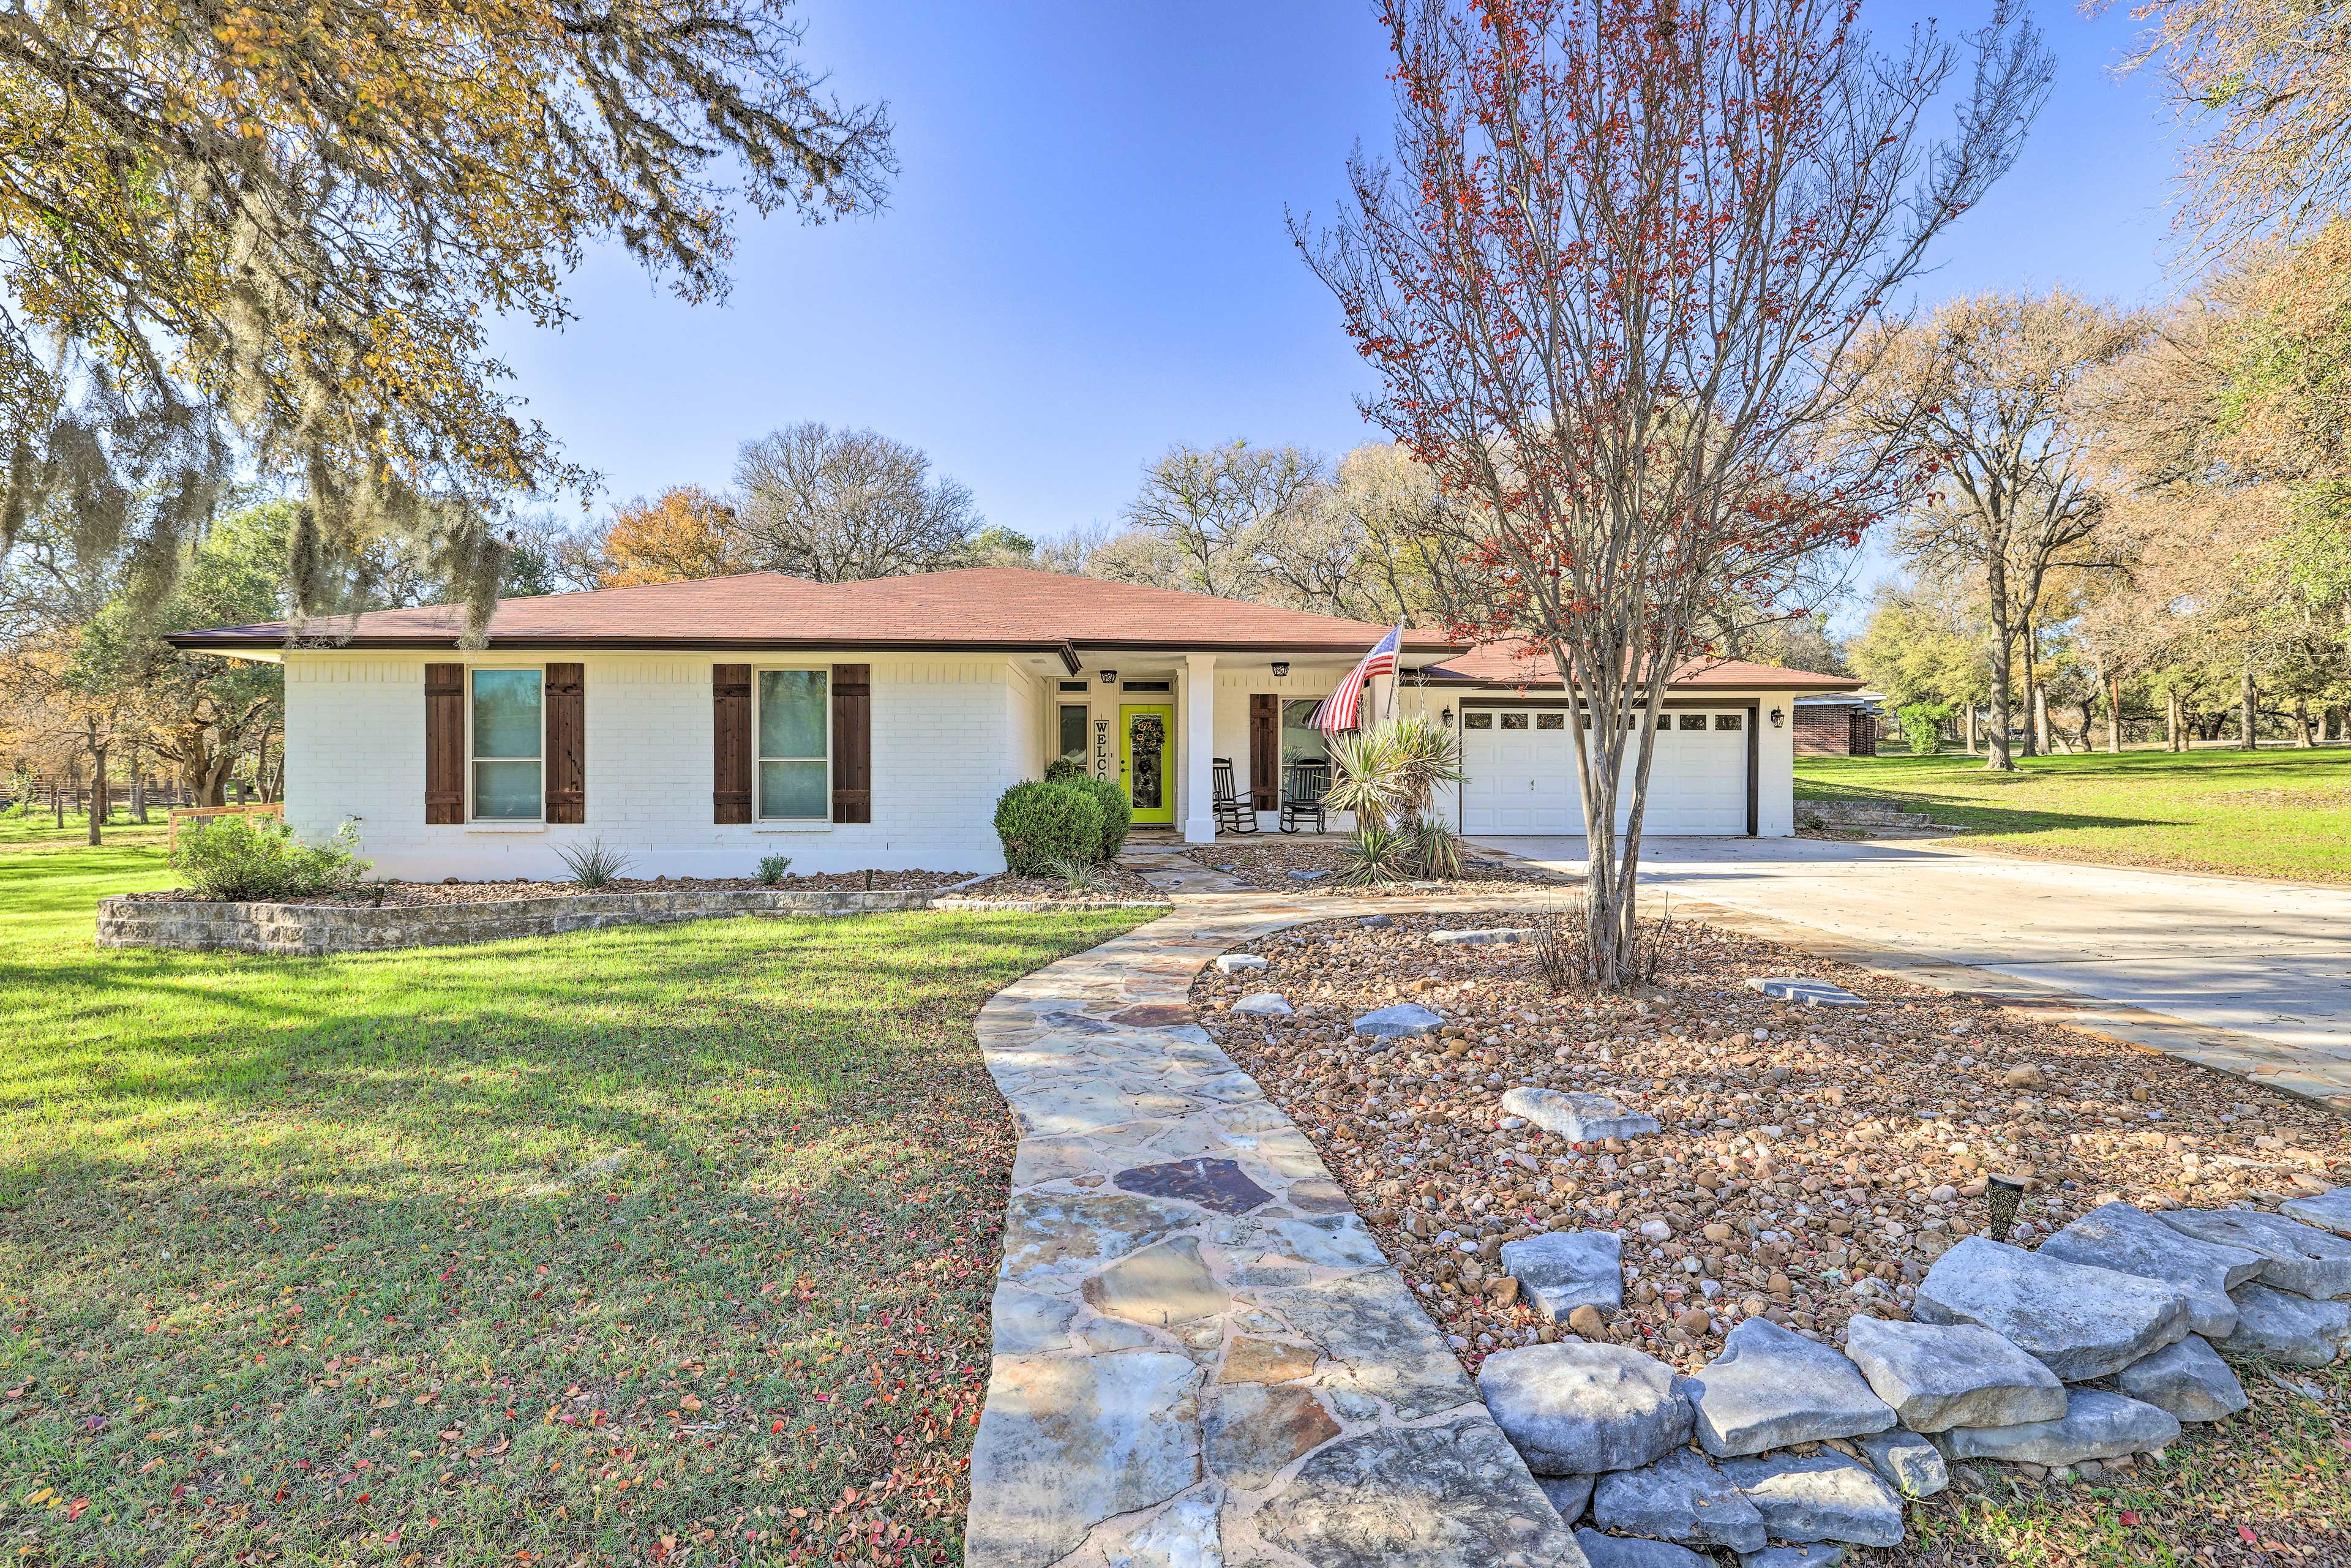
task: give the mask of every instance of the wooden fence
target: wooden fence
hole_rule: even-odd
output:
[[[167,846],[174,845],[183,821],[193,824],[225,817],[263,817],[282,819],[284,809],[282,801],[241,805],[190,807],[172,810],[169,813]]]

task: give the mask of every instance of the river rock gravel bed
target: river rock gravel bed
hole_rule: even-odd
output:
[[[2027,1246],[2116,1197],[2149,1210],[2278,1204],[2351,1182],[2347,1124],[2321,1107],[2147,1051],[1702,925],[1677,925],[1666,973],[1639,998],[1588,1000],[1547,992],[1530,942],[1437,943],[1434,930],[1528,925],[1524,909],[1485,915],[1398,914],[1299,926],[1249,946],[1268,967],[1229,975],[1205,968],[1192,993],[1204,1026],[1308,1134],[1473,1375],[1489,1353],[1577,1335],[1634,1346],[1691,1371],[1719,1353],[1729,1327],[1756,1315],[1834,1344],[1855,1312],[1902,1320],[1932,1262],[1961,1239],[1987,1229],[1984,1177],[1996,1172],[2029,1181],[2013,1240]],[[1554,1322],[1502,1268],[1502,1246],[1548,1230],[1613,1229],[1623,1237],[1624,1304]],[[1503,1112],[1501,1096],[1518,1086],[1603,1094],[1660,1122],[1656,1134],[1577,1145]],[[1769,999],[1744,987],[1748,978],[1792,975],[1834,982],[1869,1000],[1864,1009],[1823,1009]],[[1406,1001],[1435,1009],[1437,1031],[1384,1042],[1357,1037],[1352,1019]],[[1236,1013],[1234,1003],[1267,992],[1286,998],[1290,1014]]]
[[[1214,846],[1193,850],[1189,858],[1251,890],[1290,893],[1408,898],[1436,896],[1452,899],[1500,893],[1521,894],[1534,887],[1556,886],[1563,907],[1581,897],[1580,880],[1524,862],[1487,857],[1471,851],[1465,853],[1464,877],[1449,881],[1416,881],[1381,886],[1349,887],[1339,884],[1339,874],[1346,863],[1341,844],[1327,841],[1273,841],[1244,844],[1220,839]]]

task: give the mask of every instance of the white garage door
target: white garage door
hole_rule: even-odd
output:
[[[1463,831],[1475,835],[1581,834],[1583,825],[1566,708],[1464,709],[1463,713]],[[1743,709],[1676,710],[1665,714],[1656,741],[1644,834],[1657,836],[1743,835],[1747,831],[1747,712]],[[1628,789],[1620,790],[1618,828],[1622,829],[1630,807]],[[1634,762],[1628,747],[1627,783]]]

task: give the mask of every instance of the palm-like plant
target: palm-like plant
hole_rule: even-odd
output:
[[[1324,798],[1331,807],[1353,813],[1360,822],[1384,825],[1400,819],[1427,815],[1437,787],[1463,778],[1458,743],[1449,730],[1425,716],[1407,716],[1368,729],[1332,737],[1328,747],[1336,775]]]

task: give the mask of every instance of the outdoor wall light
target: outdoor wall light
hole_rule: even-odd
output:
[[[1784,710],[1781,707],[1775,706],[1770,711],[1769,717],[1770,722],[1774,728],[1782,727],[1784,722]]]
[[[1277,661],[1271,664],[1271,673],[1276,677],[1286,677],[1289,672],[1290,666],[1289,663]]]
[[[1445,706],[1440,709],[1439,718],[1442,726],[1448,728],[1452,727],[1454,720],[1454,713],[1450,706]]]
[[[1117,671],[1113,669],[1103,669],[1099,672],[1101,682],[1105,685],[1112,685],[1116,682],[1118,674]]]
[[[1988,1176],[1985,1195],[1990,1218],[1989,1233],[1993,1241],[2003,1242],[2007,1240],[2026,1188],[2026,1183],[2021,1178],[1995,1175]]]

